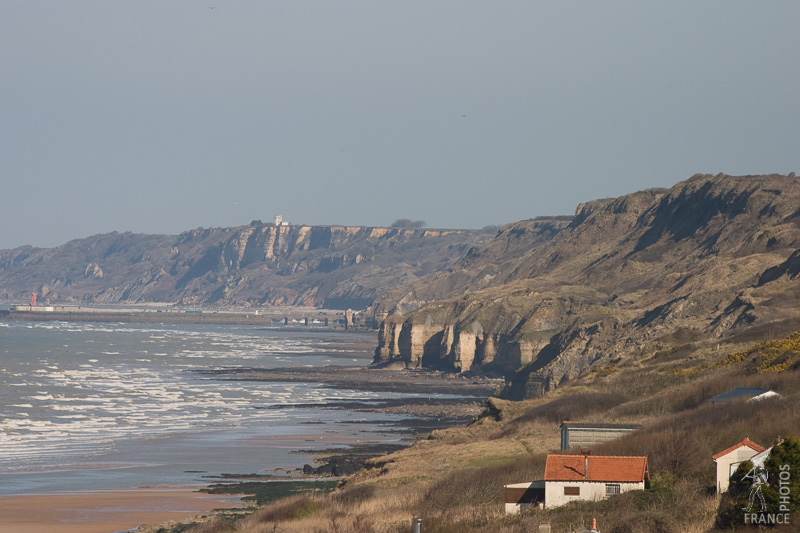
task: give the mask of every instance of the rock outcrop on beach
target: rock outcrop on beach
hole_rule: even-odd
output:
[[[72,241],[52,249],[25,247],[0,251],[0,299],[26,303],[35,291],[42,302],[88,304],[150,303],[162,302],[186,305],[263,307],[268,306],[312,306],[336,309],[362,309],[372,303],[380,291],[398,284],[416,281],[445,268],[464,256],[472,244],[492,237],[479,231],[337,226],[279,226],[255,222],[250,225],[230,228],[195,229],[176,236],[109,233]]]
[[[611,369],[621,361],[644,357],[702,339],[727,337],[760,328],[783,329],[800,326],[796,310],[800,297],[800,180],[792,174],[759,176],[697,175],[668,189],[648,190],[579,205],[573,218],[537,219],[505,225],[493,241],[473,248],[463,259],[436,276],[389,290],[377,300],[370,310],[381,321],[375,359],[376,366],[430,367],[453,372],[503,374],[511,381],[503,395],[510,398],[534,397],[590,370]]]

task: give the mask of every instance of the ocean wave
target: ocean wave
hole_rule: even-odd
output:
[[[273,383],[227,380],[195,372],[199,370],[249,368],[255,364],[312,367],[331,363],[330,354],[338,352],[336,343],[286,337],[254,328],[192,327],[185,325],[82,324],[52,323],[48,328],[38,324],[15,324],[2,333],[14,343],[3,363],[7,387],[0,388],[0,405],[4,405],[0,427],[0,472],[53,469],[105,460],[103,455],[150,446],[152,442],[188,435],[213,435],[222,450],[235,449],[235,435],[255,435],[284,431],[292,432],[297,424],[320,419],[320,409],[264,409],[275,405],[320,404],[346,400],[368,400],[388,395],[334,389],[311,383]],[[164,461],[177,450],[154,446],[147,449]]]

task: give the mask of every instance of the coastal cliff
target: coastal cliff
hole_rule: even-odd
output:
[[[249,225],[231,228],[199,228],[173,236],[110,233],[73,241],[56,248],[40,249],[29,247],[0,251],[0,299],[25,302],[35,291],[42,302],[57,304],[177,303],[183,305],[258,307],[302,305],[338,309],[362,309],[372,303],[379,292],[397,284],[416,281],[444,269],[462,257],[472,245],[491,236],[478,231],[390,228],[351,226],[278,226],[255,222]]]
[[[445,273],[388,291],[371,307],[381,321],[374,364],[435,368],[451,372],[504,375],[509,381],[503,396],[513,398],[536,396],[589,371],[614,368],[618,361],[652,357],[655,353],[706,338],[725,339],[751,328],[800,326],[795,309],[800,296],[798,249],[800,244],[800,182],[793,174],[760,176],[697,175],[668,189],[649,190],[583,204],[556,230],[542,231],[543,221],[526,221],[504,226],[493,241],[474,248]]]

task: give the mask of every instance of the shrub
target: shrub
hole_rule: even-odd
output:
[[[800,472],[800,440],[791,437],[785,439],[782,443],[775,445],[764,465],[767,471],[773,475],[769,485],[763,492],[769,508],[776,512],[783,511],[791,512],[800,509]],[[790,497],[782,501],[781,493]]]

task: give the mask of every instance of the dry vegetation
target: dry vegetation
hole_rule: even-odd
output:
[[[538,524],[550,523],[555,533],[569,532],[571,527],[588,527],[595,516],[603,533],[713,532],[719,500],[713,493],[715,468],[710,456],[748,437],[763,445],[770,445],[780,436],[800,435],[800,377],[796,353],[798,342],[796,333],[781,341],[719,345],[687,345],[644,355],[623,367],[595,371],[542,398],[515,403],[491,398],[484,416],[470,426],[438,431],[408,449],[375,459],[331,495],[296,496],[268,506],[233,524],[221,519],[192,528],[192,533],[234,531],[242,533],[289,532],[363,532],[408,533],[414,516],[424,518],[424,533],[516,532],[537,531]],[[643,426],[626,437],[593,449],[593,454],[648,455],[652,480],[649,490],[627,493],[604,501],[578,503],[551,510],[532,511],[513,516],[503,515],[504,484],[541,479],[546,453],[558,449],[561,420],[638,423]],[[707,399],[736,387],[762,387],[777,390],[782,398],[745,403],[709,404]]]

